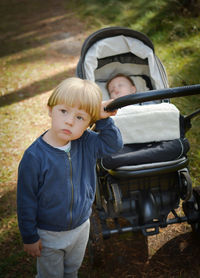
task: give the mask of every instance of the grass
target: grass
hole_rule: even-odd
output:
[[[51,91],[59,82],[68,76],[74,75],[79,55],[71,56],[56,52],[51,46],[59,40],[58,34],[70,31],[73,35],[73,24],[69,25],[73,17],[86,25],[84,31],[82,25],[77,25],[85,37],[97,29],[109,26],[125,26],[145,33],[153,42],[158,56],[166,67],[171,87],[200,83],[199,71],[200,45],[200,20],[199,16],[181,6],[179,1],[155,0],[151,1],[143,0],[135,1],[127,0],[123,1],[115,0],[90,0],[86,2],[81,0],[68,1],[67,5],[64,0],[55,1],[51,0],[46,5],[45,1],[9,0],[2,0],[0,6],[0,36],[2,40],[0,47],[0,158],[1,165],[0,174],[0,247],[1,251],[0,260],[0,278],[8,278],[33,277],[35,270],[35,260],[26,256],[22,250],[22,244],[17,225],[16,212],[16,192],[17,170],[18,164],[23,153],[27,146],[49,126],[49,121],[45,105]],[[193,128],[187,133],[191,146],[191,150],[189,155],[191,174],[194,186],[199,185],[200,177],[200,154],[199,117],[193,120]],[[200,107],[199,97],[194,96],[172,100],[185,115]]]

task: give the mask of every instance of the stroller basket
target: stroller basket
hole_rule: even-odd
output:
[[[147,164],[136,166],[123,166],[113,170],[108,170],[109,175],[106,176],[100,169],[98,176],[98,188],[96,198],[96,206],[101,216],[101,211],[105,211],[111,218],[116,219],[121,217],[127,219],[131,225],[130,227],[109,229],[104,220],[103,223],[103,236],[106,237],[113,233],[128,231],[133,231],[142,230],[144,235],[151,235],[159,232],[159,227],[165,227],[170,224],[185,221],[185,218],[182,219],[176,215],[174,209],[178,208],[181,197],[185,199],[190,197],[191,189],[180,187],[181,179],[187,178],[191,185],[191,181],[189,178],[189,173],[185,167],[188,165],[188,159],[184,157],[173,162],[155,163],[151,165]],[[175,219],[166,220],[170,211],[173,211]]]

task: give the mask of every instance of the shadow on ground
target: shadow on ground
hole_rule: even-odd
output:
[[[196,278],[200,278],[200,254],[199,250],[200,240],[194,237],[191,232],[188,232],[172,239],[159,248],[151,258],[147,259],[147,246],[143,236],[138,237],[133,236],[131,240],[131,237],[123,238],[119,235],[116,236],[105,241],[105,245],[102,249],[103,260],[99,261],[99,264],[94,266],[90,265],[89,261],[90,258],[88,250],[87,251],[84,263],[81,269],[81,277],[96,278],[116,278],[120,277],[129,278],[181,278],[185,277]],[[151,237],[147,239],[151,241]],[[168,231],[167,230],[162,232],[164,233]]]
[[[72,75],[74,69],[70,69],[72,70],[62,72],[60,73],[45,79],[34,82],[30,85],[20,89],[12,92],[12,93],[2,96],[0,96],[0,107],[2,106],[9,105],[13,103],[19,102],[21,101],[35,96],[47,92],[45,91],[51,90],[58,84],[68,76]]]

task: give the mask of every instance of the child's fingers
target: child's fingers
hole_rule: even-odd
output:
[[[34,257],[39,257],[41,254],[42,247],[41,240],[37,241],[36,243],[30,244],[24,244],[24,251],[28,253],[30,255]]]
[[[117,114],[117,110],[113,110],[115,111],[109,112],[111,116],[115,116]]]
[[[101,105],[101,108],[100,119],[103,119],[111,116],[115,116],[117,112],[117,110],[111,111],[106,111],[105,108],[111,101],[112,103],[112,100],[106,100],[108,101],[103,101]]]

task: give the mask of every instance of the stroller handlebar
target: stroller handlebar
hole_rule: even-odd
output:
[[[180,97],[192,95],[200,94],[200,83],[195,85],[186,86],[178,87],[161,89],[157,90],[153,90],[145,92],[138,93],[120,97],[114,100],[108,105],[105,108],[106,111],[111,111],[133,104],[155,100],[168,99],[176,97]]]

